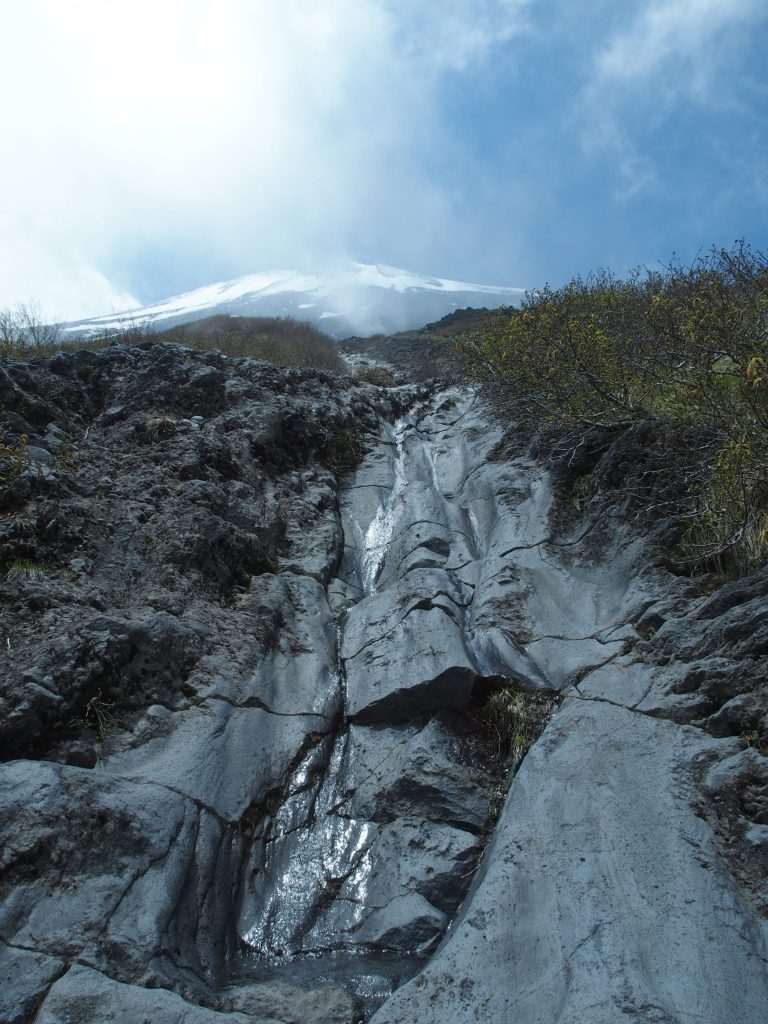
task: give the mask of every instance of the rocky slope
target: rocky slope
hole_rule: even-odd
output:
[[[471,391],[434,382],[381,389],[341,376],[150,344],[59,356],[42,365],[3,364],[0,380],[9,447],[22,432],[30,437],[29,462],[4,471],[0,598],[1,686],[0,1022],[319,1022],[498,1021],[605,1024],[630,1017],[649,1022],[757,1022],[768,1018],[768,760],[756,745],[767,728],[765,573],[732,583],[685,580],[664,571],[649,544],[607,519],[553,528],[553,484],[546,470],[507,448],[505,435]]]

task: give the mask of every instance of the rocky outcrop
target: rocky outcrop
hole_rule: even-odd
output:
[[[0,1022],[300,1022],[521,1021],[606,1024],[630,1015],[649,1022],[758,1021],[768,1016],[768,929],[762,884],[768,872],[768,762],[759,743],[767,728],[763,575],[724,585],[675,577],[659,566],[648,543],[607,519],[552,526],[553,483],[544,468],[521,456],[505,457],[505,433],[471,391],[434,383],[381,389],[340,376],[151,344],[60,356],[43,365],[7,364],[0,379],[11,448],[26,433],[31,447],[4,484],[2,603],[0,951]]]

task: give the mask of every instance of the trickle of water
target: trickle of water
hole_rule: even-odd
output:
[[[377,580],[385,558],[388,545],[393,535],[396,523],[398,501],[407,484],[405,440],[408,429],[413,426],[413,418],[405,417],[395,423],[393,433],[396,446],[396,456],[394,464],[394,480],[392,488],[380,505],[364,536],[360,558],[360,572],[364,593],[368,595],[375,593]]]
[[[339,934],[308,938],[308,932],[317,924],[323,908],[331,902],[343,882],[353,897],[345,900],[349,920],[345,922],[346,930],[353,929],[364,912],[367,883],[371,867],[368,851],[374,827],[368,822],[339,816],[336,812],[344,800],[344,785],[346,777],[346,735],[336,740],[323,781],[308,789],[300,787],[299,779],[292,779],[289,788],[297,795],[283,806],[275,819],[270,837],[265,844],[258,873],[258,898],[241,937],[250,948],[264,956],[281,958],[311,951],[319,943],[339,944]],[[302,764],[297,771],[302,783],[306,780],[307,766]]]
[[[436,461],[436,454],[433,446],[429,443],[425,443],[423,447],[425,458],[430,475],[430,482],[435,492],[439,494],[441,490],[437,472]]]

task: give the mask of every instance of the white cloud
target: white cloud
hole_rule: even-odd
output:
[[[531,29],[529,12],[534,0],[444,0],[436,17],[435,4],[427,0],[413,0],[409,3],[398,0],[384,0],[384,7],[390,12],[397,27],[396,36],[402,49],[416,55],[419,61],[441,72],[447,69],[459,71],[486,57],[493,48]]]
[[[98,268],[120,266],[121,249],[180,237],[203,253],[208,249],[243,273],[279,262],[310,261],[315,254],[369,255],[403,233],[404,251],[415,259],[448,236],[453,196],[434,187],[421,167],[424,154],[449,143],[436,119],[436,93],[442,75],[464,72],[524,29],[528,0],[322,0],[109,0],[24,0],[0,0],[0,114],[7,158],[0,169],[0,224],[5,234],[0,266],[0,306],[33,296],[68,317],[102,302],[110,309],[128,297],[120,286],[111,287]]]
[[[48,322],[56,322],[98,315],[106,311],[121,311],[140,305],[133,295],[115,288],[100,271],[74,251],[58,249],[52,245],[29,243],[16,240],[11,254],[3,253],[0,259],[0,269],[6,301],[1,303],[4,307],[13,308],[18,305],[29,305],[39,308],[41,317]]]
[[[763,0],[647,0],[637,14],[594,50],[587,82],[577,102],[583,125],[582,136],[587,152],[612,155],[620,182],[615,194],[621,199],[635,196],[656,180],[655,163],[638,142],[638,126],[646,128],[678,114],[682,104],[728,104],[732,85],[738,77],[738,51],[749,26],[766,17]]]
[[[722,59],[727,52],[723,46],[729,32],[740,28],[754,19],[764,15],[764,3],[760,0],[651,0],[625,28],[615,34],[598,54],[595,63],[596,79],[605,86],[644,87],[650,78],[661,74],[664,80],[679,89],[701,96],[722,69]]]

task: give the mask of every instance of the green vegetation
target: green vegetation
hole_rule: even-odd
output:
[[[642,486],[646,508],[673,514],[680,525],[679,560],[693,567],[746,571],[768,555],[768,258],[740,241],[730,250],[714,250],[688,268],[674,263],[662,272],[638,271],[623,281],[604,271],[554,290],[549,287],[528,295],[519,310],[501,310],[485,330],[465,335],[456,343],[461,360],[474,378],[484,382],[508,415],[575,465],[586,437],[598,435],[610,440],[644,426],[644,445],[656,448],[657,457]],[[674,476],[678,485],[675,502],[658,503],[658,485]],[[577,500],[583,501],[586,482],[582,479]]]
[[[47,578],[47,574],[44,568],[36,563],[28,559],[18,558],[10,562],[4,578],[9,581],[20,582],[38,582]]]
[[[477,720],[482,743],[491,759],[504,773],[493,786],[489,794],[489,801],[486,813],[486,827],[493,828],[502,809],[508,788],[508,771],[517,769],[527,752],[543,731],[557,707],[558,699],[542,692],[529,692],[518,689],[510,682],[490,694],[479,709]]]
[[[127,323],[123,328],[82,339],[71,339],[63,335],[58,326],[45,323],[34,306],[20,306],[15,310],[0,311],[0,357],[18,360],[48,358],[61,351],[98,350],[115,343],[137,345],[155,341],[176,343],[198,350],[206,351],[216,349],[228,355],[257,357],[279,365],[304,366],[343,372],[344,364],[332,339],[314,326],[291,318],[267,318],[215,316],[157,333],[141,322]]]
[[[336,343],[327,335],[311,324],[291,318],[237,317],[222,315],[207,318],[154,335],[155,340],[170,341],[200,350],[217,349],[228,355],[257,357],[279,365],[304,366],[343,372],[345,367],[339,355]]]
[[[768,757],[768,742],[760,742],[760,733],[756,730],[752,730],[742,734],[741,738],[746,748],[754,748],[761,756]]]
[[[557,706],[557,699],[540,692],[526,692],[508,684],[492,693],[484,704],[480,715],[481,729],[491,749],[500,761],[512,761],[515,765],[519,762],[543,730]]]

